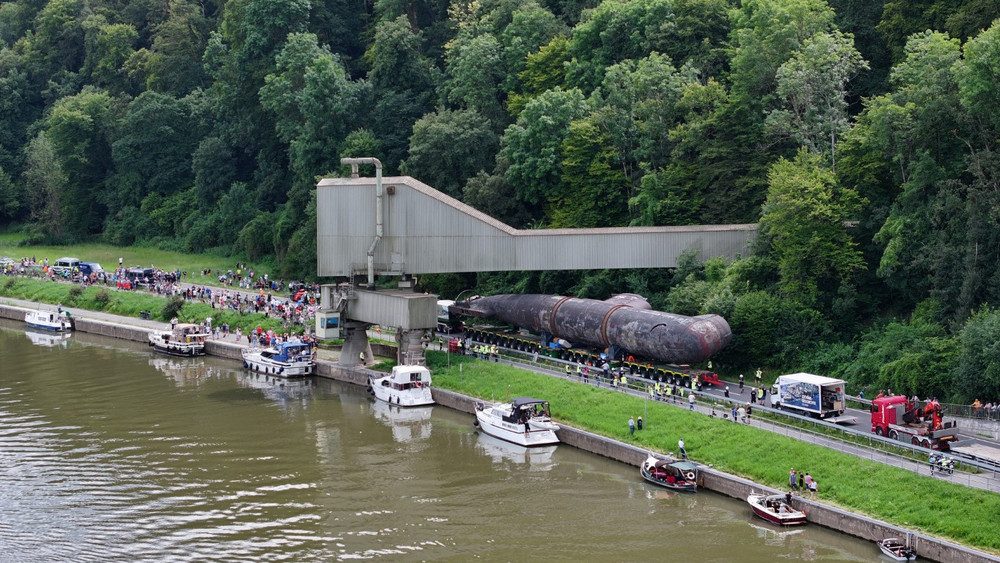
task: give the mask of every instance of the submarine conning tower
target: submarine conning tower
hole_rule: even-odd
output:
[[[717,315],[687,316],[652,310],[641,296],[626,294],[615,296],[606,301],[551,295],[532,294],[524,295],[503,294],[460,302],[450,307],[450,312],[461,315],[492,318],[540,333],[545,332],[567,341],[601,348],[613,346],[641,357],[677,364],[689,364],[704,361],[723,349],[731,341],[732,331],[725,319]]]

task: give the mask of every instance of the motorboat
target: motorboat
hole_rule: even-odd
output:
[[[910,547],[904,542],[898,538],[885,538],[876,543],[884,555],[896,561],[912,561],[916,559],[916,553],[914,549]]]
[[[551,420],[549,402],[527,397],[518,397],[509,403],[487,404],[483,402],[477,402],[475,423],[483,432],[506,441],[523,446],[538,446],[558,444],[559,440],[555,433],[560,427]]]
[[[174,326],[169,330],[150,332],[148,336],[149,344],[157,352],[178,356],[197,356],[205,354],[205,340],[209,337],[209,333],[198,324],[182,323]]]
[[[251,347],[243,349],[242,353],[244,367],[256,372],[286,378],[303,377],[312,375],[315,363],[310,345],[302,342],[281,342],[266,348]]]
[[[377,399],[399,406],[421,406],[430,405],[434,403],[431,393],[431,376],[429,371],[426,367],[418,365],[402,365],[393,367],[391,373],[379,377],[369,376],[368,387]]]
[[[767,495],[755,493],[750,493],[747,500],[755,515],[772,523],[783,526],[800,525],[806,523],[806,515],[804,511],[796,510],[791,506],[786,495]]]
[[[73,330],[73,322],[69,313],[60,311],[55,312],[51,311],[33,310],[26,313],[25,320],[28,326],[39,329],[57,332],[67,332]]]
[[[647,481],[672,490],[683,492],[696,492],[697,486],[698,465],[690,461],[676,460],[667,460],[656,458],[651,452],[647,458],[640,466],[640,474]]]

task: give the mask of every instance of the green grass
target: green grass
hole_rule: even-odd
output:
[[[71,294],[79,292],[81,286],[67,283],[12,277],[0,277],[0,296],[52,304],[62,304],[65,308],[98,311],[119,315],[139,318],[142,311],[149,311],[156,320],[169,321],[162,313],[169,299],[142,292],[117,291],[113,286],[90,286],[74,298]],[[232,332],[239,326],[244,332],[259,326],[265,330],[273,330],[286,333],[281,321],[258,314],[240,314],[231,310],[216,309],[205,303],[187,301],[177,316],[181,322],[200,322],[212,316],[213,327],[228,323]]]
[[[7,256],[17,259],[34,256],[39,264],[47,257],[51,265],[58,258],[66,256],[78,258],[83,261],[100,263],[105,270],[111,271],[118,267],[118,258],[123,258],[125,267],[140,266],[153,267],[171,271],[176,270],[186,271],[189,275],[182,280],[187,283],[219,286],[218,278],[219,273],[231,269],[235,271],[237,262],[246,262],[237,258],[205,253],[196,254],[164,250],[159,248],[136,246],[122,248],[105,244],[80,244],[64,246],[19,246],[25,235],[18,233],[1,233],[0,238],[0,256]],[[265,262],[247,262],[255,267],[255,273],[270,273],[274,271],[273,264]],[[212,275],[202,276],[201,271],[211,269]]]
[[[488,400],[527,395],[550,401],[554,418],[569,425],[659,452],[675,452],[677,441],[683,437],[689,455],[697,461],[711,464],[723,471],[780,489],[787,488],[789,468],[808,471],[819,484],[819,498],[824,502],[902,526],[995,553],[1000,552],[1000,528],[994,524],[1000,512],[1000,495],[945,482],[757,429],[604,388],[595,387],[467,357],[452,356],[449,363],[443,352],[427,351],[435,386]],[[643,416],[645,428],[630,437],[626,422],[630,416]]]

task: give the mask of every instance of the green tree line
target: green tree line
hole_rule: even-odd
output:
[[[16,0],[0,4],[0,228],[25,230],[38,243],[102,240],[115,245],[150,244],[191,252],[214,250],[252,259],[273,255],[285,276],[315,277],[316,178],[338,173],[344,156],[379,156],[389,174],[408,174],[519,228],[759,223],[760,235],[754,255],[729,263],[689,256],[677,270],[428,275],[425,285],[448,296],[465,289],[558,292],[595,298],[626,290],[645,294],[658,307],[686,314],[720,313],[733,325],[735,340],[720,360],[737,368],[763,364],[846,376],[859,386],[959,399],[1000,399],[1000,227],[1000,156],[1000,97],[1000,4],[970,0],[376,0]]]

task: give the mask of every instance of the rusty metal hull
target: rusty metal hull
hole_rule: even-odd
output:
[[[474,299],[468,302],[457,303],[451,307],[452,312],[475,317],[489,317],[537,332],[545,332],[574,343],[603,348],[613,346],[640,357],[678,364],[688,364],[704,361],[725,347],[731,339],[731,330],[725,319],[717,315],[706,315],[691,317],[641,308],[643,300],[613,298],[607,301],[538,294],[520,295],[507,294]]]

